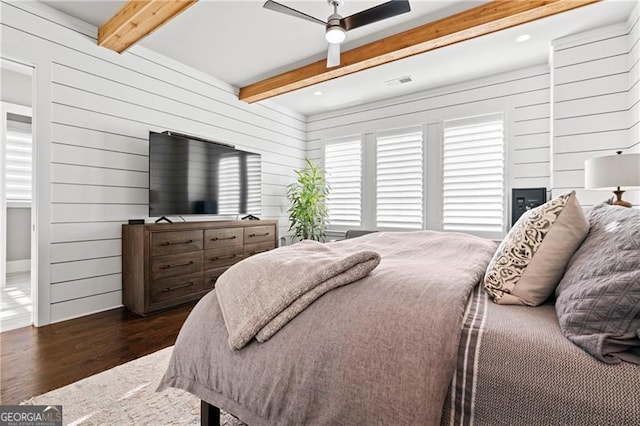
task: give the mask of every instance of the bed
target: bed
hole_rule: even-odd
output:
[[[605,364],[595,359],[568,340],[560,330],[553,301],[538,307],[498,305],[489,301],[486,293],[479,286],[473,294],[459,347],[457,365],[443,410],[441,425],[637,425],[640,418],[640,366],[631,363]]]
[[[538,307],[493,304],[479,282],[496,247],[493,242],[460,234],[424,231],[404,233],[377,233],[330,244],[358,249],[378,250],[383,261],[368,277],[324,294],[265,343],[252,342],[242,349],[232,351],[215,291],[203,298],[191,313],[177,339],[172,358],[159,390],[170,386],[186,390],[203,400],[203,424],[219,424],[219,407],[250,425],[354,424],[497,425],[554,424],[577,425],[637,425],[640,418],[640,365],[626,362],[609,364],[598,361],[568,340],[560,328],[553,299]]]

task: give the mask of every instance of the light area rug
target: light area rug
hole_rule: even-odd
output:
[[[22,403],[30,405],[63,405],[63,424],[68,425],[200,425],[200,399],[184,391],[176,389],[167,389],[161,392],[154,392],[168,364],[173,347],[169,347],[154,353],[28,400]],[[224,412],[221,417],[221,425],[230,426],[241,426],[245,424]]]

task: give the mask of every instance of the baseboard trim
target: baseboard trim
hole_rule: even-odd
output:
[[[25,272],[29,272],[31,268],[31,259],[22,259],[24,260],[6,261],[6,273]]]
[[[122,304],[119,305],[113,306],[105,308],[99,309],[85,313],[83,313],[60,319],[52,320],[51,323],[38,325],[35,327],[39,327],[47,325],[55,324],[68,321],[77,319],[95,314],[104,312],[117,309],[126,307]]]

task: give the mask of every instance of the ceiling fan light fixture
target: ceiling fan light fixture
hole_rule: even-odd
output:
[[[346,38],[346,32],[341,26],[337,25],[338,26],[328,26],[325,35],[326,41],[329,43],[342,43]]]
[[[273,0],[267,0],[262,7],[278,12],[316,23],[325,25],[325,38],[328,43],[327,56],[327,67],[332,68],[340,65],[340,59],[341,43],[345,41],[347,31],[399,15],[411,11],[409,0],[390,0],[386,2],[345,17],[342,17],[338,12],[338,8],[344,4],[344,0],[326,0],[329,6],[333,8],[333,12],[328,18],[326,22]]]

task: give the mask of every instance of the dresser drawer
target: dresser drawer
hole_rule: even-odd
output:
[[[244,258],[245,258],[261,253],[268,251],[275,248],[273,242],[265,242],[261,243],[253,244],[248,244],[244,246]]]
[[[264,242],[271,241],[275,242],[275,230],[273,226],[253,226],[244,228],[244,244],[252,244]]]
[[[199,292],[203,290],[203,275],[201,272],[195,274],[152,280],[150,284],[150,299],[151,303],[155,303],[180,297]]]
[[[239,228],[213,229],[208,229],[204,231],[205,239],[204,247],[207,249],[229,247],[242,247],[243,243],[243,228]]]
[[[150,251],[152,256],[189,252],[190,251],[203,250],[203,230],[195,230],[191,231],[178,231],[156,232],[151,233]]]
[[[217,280],[229,267],[225,267],[217,268],[209,270],[204,272],[204,289],[211,289],[215,287]]]
[[[159,256],[151,258],[151,278],[155,280],[156,279],[179,275],[203,271],[203,251],[199,252],[184,253],[171,255]]]
[[[204,269],[207,270],[231,265],[240,261],[243,257],[243,246],[231,247],[205,250]]]

